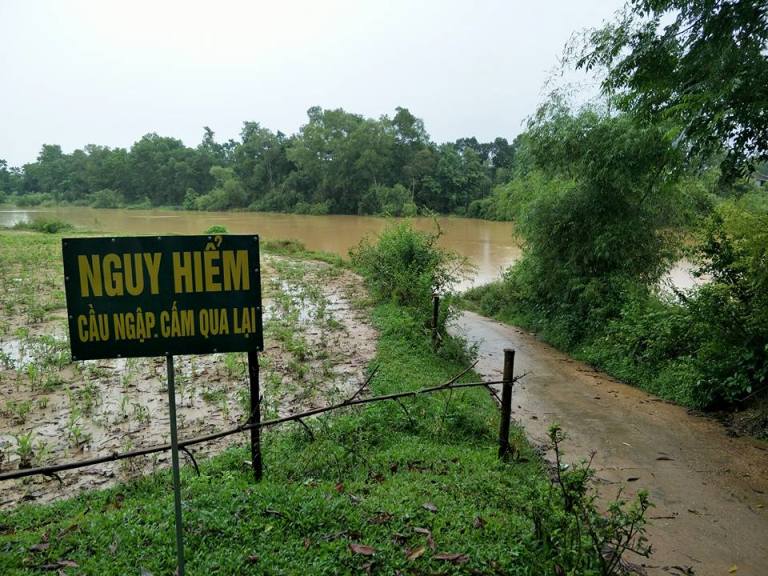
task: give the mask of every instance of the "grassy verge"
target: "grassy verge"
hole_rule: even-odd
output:
[[[386,403],[311,422],[317,439],[310,441],[300,427],[265,433],[266,480],[255,485],[245,464],[248,452],[239,446],[202,464],[200,477],[187,467],[183,471],[183,492],[189,573],[338,574],[370,569],[388,575],[400,570],[410,573],[538,573],[549,561],[538,553],[526,512],[529,494],[546,483],[536,460],[511,466],[498,464],[495,454],[496,411],[483,390],[470,390],[446,395],[408,401],[409,417],[396,403]],[[158,473],[133,483],[48,506],[25,506],[0,516],[0,572],[4,574],[34,574],[55,566],[65,573],[106,574],[172,573],[174,565],[173,524],[170,474]],[[381,367],[371,386],[376,394],[442,382],[459,368],[434,356],[425,342],[421,345],[403,335],[404,313],[390,304],[375,309],[375,319],[382,333],[378,361]],[[355,544],[373,547],[373,556],[354,552]],[[439,553],[465,554],[451,561],[435,559]]]

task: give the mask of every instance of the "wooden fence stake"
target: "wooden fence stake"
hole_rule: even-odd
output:
[[[515,350],[511,349],[504,349],[504,360],[501,409],[501,416],[499,436],[499,450],[498,457],[505,460],[511,451],[509,441],[509,437],[511,414],[511,404],[514,366]]]

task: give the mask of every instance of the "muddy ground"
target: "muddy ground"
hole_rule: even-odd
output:
[[[169,442],[169,430],[165,358],[149,358],[70,362],[57,258],[40,265],[40,273],[31,272],[22,262],[2,270],[3,305],[0,309],[0,471],[89,458]],[[317,262],[262,255],[262,280],[265,297],[265,351],[260,356],[263,419],[298,412],[350,396],[364,379],[364,370],[376,352],[376,334],[361,304],[366,297],[360,278],[348,271]],[[188,438],[235,426],[246,419],[249,397],[245,354],[229,354],[175,357],[179,437]],[[165,453],[59,473],[59,479],[38,477],[0,482],[0,509],[12,507],[23,501],[48,502],[89,489],[105,487],[167,465],[170,455]],[[193,447],[195,456],[214,453],[229,445],[246,441],[244,434]]]
[[[763,575],[768,573],[768,443],[752,438],[731,436],[719,422],[692,413],[615,380],[537,340],[531,333],[464,311],[454,328],[479,345],[478,373],[497,380],[501,375],[504,348],[516,349],[516,375],[528,373],[513,389],[513,417],[524,427],[532,442],[546,448],[548,426],[558,422],[569,436],[564,444],[568,462],[588,460],[593,452],[597,486],[604,502],[615,498],[620,489],[629,498],[641,490],[647,490],[654,507],[650,510],[648,536],[654,551],[651,559],[633,558],[634,562],[643,563],[648,574],[681,575]]]

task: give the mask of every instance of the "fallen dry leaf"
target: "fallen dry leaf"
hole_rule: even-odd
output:
[[[473,521],[473,526],[478,529],[482,529],[484,528],[486,523],[484,519],[480,516],[476,516]]]
[[[432,557],[433,560],[448,561],[454,564],[460,564],[465,563],[469,561],[469,557],[465,554],[457,553],[439,553]]]
[[[422,504],[423,508],[431,512],[436,513],[437,513],[438,509],[437,508],[433,503],[429,502]]]
[[[408,561],[413,561],[419,558],[425,553],[426,549],[424,546],[421,546],[416,548],[407,550],[406,553],[406,557]]]
[[[431,535],[431,531],[429,529],[418,527],[414,527],[414,531],[417,533],[428,535]]]
[[[355,543],[350,543],[349,546],[350,549],[353,553],[368,556],[374,555],[376,551],[373,547]]]
[[[379,525],[387,523],[393,519],[393,515],[386,512],[381,512],[367,521],[371,524]]]

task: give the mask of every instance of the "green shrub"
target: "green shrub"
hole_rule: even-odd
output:
[[[300,201],[295,204],[292,211],[297,214],[320,215],[326,215],[330,213],[330,205],[329,201],[310,203],[304,201]]]
[[[38,219],[28,223],[18,223],[12,228],[19,230],[31,230],[39,232],[53,234],[70,230],[74,228],[72,224],[56,219]]]
[[[431,233],[415,230],[409,223],[392,223],[380,234],[375,244],[368,238],[363,239],[350,253],[353,265],[365,276],[375,297],[381,301],[391,301],[410,310],[417,323],[426,327],[431,321],[432,295],[445,295],[455,286],[467,269],[467,262],[457,255],[438,246],[440,231]],[[450,307],[447,303],[441,307],[439,326],[442,331],[448,317]]]
[[[368,280],[377,296],[383,300],[390,299],[396,303],[405,306],[420,306],[422,302],[430,303],[433,294],[445,294],[458,280],[461,261],[457,255],[439,247],[437,242],[441,232],[429,233],[416,230],[408,223],[392,223],[380,234],[375,245],[367,238],[363,239],[357,247],[350,251],[353,264],[360,269]]]
[[[415,216],[418,210],[413,201],[411,192],[400,183],[390,187],[379,184],[372,185],[362,196],[358,206],[358,213],[363,214],[382,214],[390,216]]]
[[[123,202],[123,196],[118,192],[111,189],[102,189],[92,193],[90,200],[90,205],[94,208],[119,208]]]
[[[228,234],[229,232],[226,226],[222,225],[213,225],[204,231],[205,234]]]
[[[18,195],[10,199],[17,207],[30,207],[52,202],[53,198],[50,194],[42,193],[33,193],[29,194]]]

